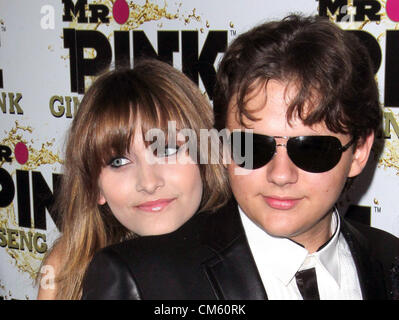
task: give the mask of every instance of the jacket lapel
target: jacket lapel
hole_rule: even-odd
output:
[[[228,205],[210,216],[209,223],[207,223],[207,237],[203,240],[216,254],[208,260],[203,263],[204,270],[217,298],[224,300],[266,300],[267,296],[247,241],[235,201],[231,201]]]
[[[267,296],[255,264],[246,242],[245,236],[241,236],[240,238],[236,239],[232,245],[223,252],[219,254],[214,258],[208,261],[204,264],[206,273],[211,284],[218,299],[225,300],[266,300]]]
[[[353,226],[349,222],[342,218],[342,225],[341,230],[350,248],[356,267],[362,292],[363,298],[365,300],[387,299],[387,292],[385,286],[384,280],[382,275],[384,274],[381,264],[372,257],[367,238],[362,234]]]

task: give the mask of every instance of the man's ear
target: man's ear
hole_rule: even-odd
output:
[[[366,165],[369,157],[372,146],[374,142],[374,134],[373,132],[363,140],[358,141],[358,144],[354,153],[351,166],[348,177],[354,177],[360,174]]]

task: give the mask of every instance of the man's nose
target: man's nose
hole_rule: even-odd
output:
[[[290,159],[287,153],[286,145],[283,143],[277,143],[276,150],[275,154],[271,160],[267,165],[267,180],[271,183],[273,183],[279,186],[283,186],[287,184],[292,184],[297,182],[298,176],[298,169],[294,163]]]

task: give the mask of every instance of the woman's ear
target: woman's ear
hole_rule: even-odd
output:
[[[99,205],[103,205],[107,202],[101,191],[100,191],[97,202]]]
[[[360,174],[366,165],[370,154],[370,152],[374,142],[374,134],[373,132],[363,140],[360,140],[357,145],[353,157],[351,166],[348,177],[354,177]]]

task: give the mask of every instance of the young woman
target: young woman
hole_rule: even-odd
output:
[[[215,146],[219,146],[217,137],[208,136],[208,141],[200,141],[200,129],[213,129],[213,116],[211,107],[196,85],[180,72],[165,63],[147,59],[135,64],[134,69],[120,69],[107,72],[96,80],[85,95],[69,131],[65,157],[65,170],[57,202],[62,221],[61,236],[43,263],[55,267],[55,288],[39,287],[38,299],[80,299],[82,292],[82,280],[88,265],[95,253],[101,248],[133,237],[168,233],[177,229],[198,212],[214,211],[227,201],[229,190],[221,162],[212,164],[205,160]],[[155,128],[164,133],[165,141],[161,141],[162,135],[148,135]],[[182,137],[183,129],[191,133]],[[176,132],[169,130],[175,126]]]

